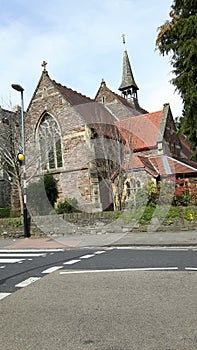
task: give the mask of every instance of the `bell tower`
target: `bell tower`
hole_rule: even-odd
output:
[[[123,57],[122,76],[122,81],[119,87],[119,91],[121,91],[123,97],[127,99],[130,102],[135,105],[138,105],[137,89],[138,91],[139,89],[136,83],[133,75],[129,58],[126,48],[125,34],[122,35],[124,48]]]

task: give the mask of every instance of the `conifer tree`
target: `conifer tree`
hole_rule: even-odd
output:
[[[171,55],[170,61],[173,68],[174,77],[172,81],[183,101],[183,114],[179,121],[180,132],[185,135],[190,142],[194,152],[194,158],[197,159],[197,81],[197,0],[174,0],[174,1],[171,7],[170,20],[167,21],[160,27],[156,42],[156,47],[162,55]]]

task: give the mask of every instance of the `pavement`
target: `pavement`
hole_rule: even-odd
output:
[[[110,247],[124,246],[122,247],[137,246],[141,247],[148,246],[153,246],[173,247],[179,246],[183,247],[187,246],[197,246],[197,230],[193,230],[191,231],[167,232],[139,232],[133,233],[129,232],[125,233],[112,233],[100,234],[64,235],[54,235],[36,238],[35,237],[11,239],[0,239],[0,249],[11,249],[9,250],[18,249],[61,249],[89,247]]]

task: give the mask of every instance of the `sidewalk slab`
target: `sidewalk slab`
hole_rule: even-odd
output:
[[[141,233],[143,232],[137,233],[129,233],[120,239],[113,243],[113,246],[127,246],[131,245],[136,246],[197,246],[197,231],[183,231],[179,232],[160,232],[146,233],[148,232]]]
[[[45,238],[47,237],[43,238],[20,238],[12,240],[6,241],[8,240],[3,240],[3,242],[0,241],[0,248],[8,249],[12,250],[13,249],[53,249],[64,248],[68,247],[64,244],[56,241],[50,238]]]
[[[16,239],[0,240],[0,248],[13,249],[56,249],[60,248],[64,249],[69,248],[94,247],[106,247],[113,246],[111,247],[122,246],[171,246],[197,246],[197,230],[192,231],[170,232],[156,232],[150,233],[144,232],[130,233],[132,232],[122,233],[112,233],[98,234],[66,235],[52,235],[47,237],[39,238],[29,237],[31,238],[20,238]]]

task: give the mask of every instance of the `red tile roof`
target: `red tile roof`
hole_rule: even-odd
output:
[[[135,154],[133,154],[130,162],[128,161],[125,163],[123,167],[126,171],[131,170],[139,170],[143,168],[145,170],[149,173],[156,178],[160,175],[160,176],[164,176],[179,175],[183,174],[187,175],[191,174],[192,175],[197,176],[197,167],[197,163],[195,163],[196,166],[191,166],[177,159],[164,155],[159,156],[145,157]]]
[[[161,156],[149,157],[149,160],[156,169],[161,176],[177,175],[182,174],[196,174],[197,176],[197,165],[196,168],[187,164],[182,161],[170,157],[165,155],[163,155]]]
[[[155,177],[158,177],[159,174],[157,170],[150,161],[148,157],[143,157],[139,155],[133,154],[131,157],[131,161],[127,161],[123,166],[123,169],[127,171],[130,170],[138,170],[143,169]]]
[[[144,168],[144,165],[139,156],[136,156],[136,154],[131,154],[131,155],[130,159],[126,159],[128,160],[123,164],[123,169],[126,170],[141,168]]]
[[[131,147],[133,151],[137,151],[156,147],[159,129],[162,116],[162,110],[160,111],[151,113],[143,114],[125,119],[117,123],[117,126],[126,141],[126,144]]]

